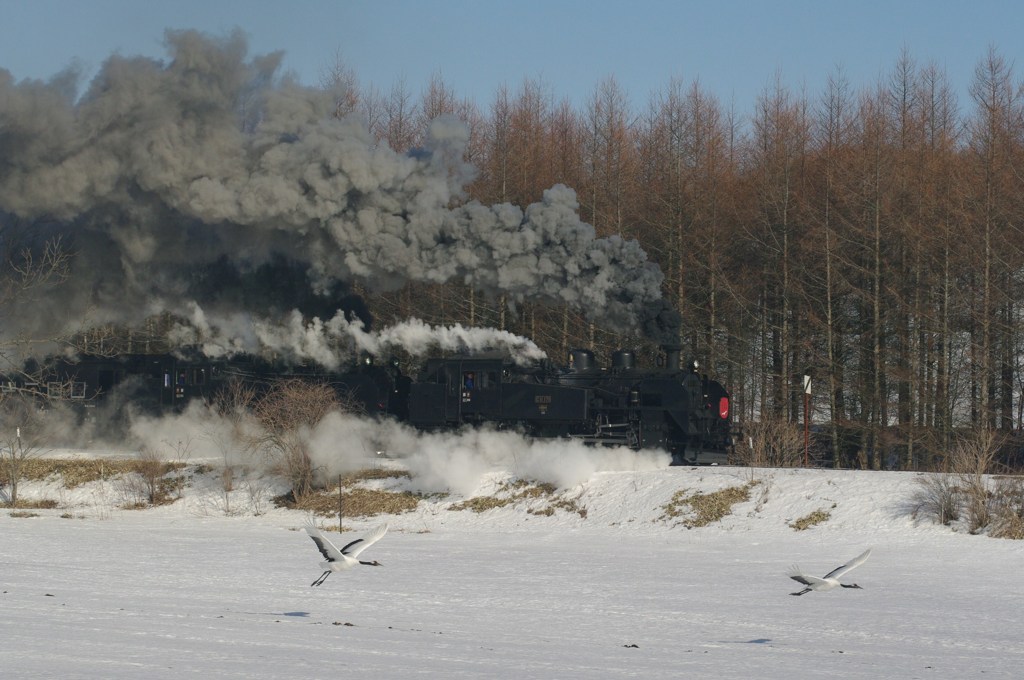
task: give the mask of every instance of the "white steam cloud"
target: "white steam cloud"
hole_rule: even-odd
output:
[[[383,454],[404,464],[411,474],[410,487],[423,493],[448,491],[467,496],[479,491],[491,473],[508,472],[519,478],[551,483],[562,489],[576,486],[601,471],[662,469],[670,464],[670,455],[661,451],[634,451],[624,447],[604,448],[587,446],[578,441],[556,440],[531,440],[513,432],[500,432],[487,429],[468,429],[455,433],[421,433],[394,421],[380,421],[341,412],[331,412],[316,425],[299,433],[315,469],[327,477],[378,465]],[[253,420],[222,416],[197,401],[180,415],[158,418],[135,418],[131,432],[137,442],[153,450],[197,460],[206,457],[236,465],[244,460],[256,465],[266,460],[246,449],[243,438],[256,439],[260,428]]]
[[[522,366],[547,357],[532,340],[498,329],[465,327],[460,324],[448,326],[435,326],[414,318],[373,331],[367,331],[362,319],[349,320],[342,311],[325,322],[316,317],[307,320],[297,309],[286,315],[282,323],[275,323],[238,314],[226,319],[225,326],[211,326],[199,305],[191,304],[190,325],[177,327],[171,334],[182,344],[197,345],[207,357],[219,357],[244,351],[255,352],[264,349],[290,359],[310,359],[327,368],[334,369],[352,360],[361,352],[380,357],[399,347],[412,356],[421,356],[434,349],[457,352],[473,352],[500,350]]]

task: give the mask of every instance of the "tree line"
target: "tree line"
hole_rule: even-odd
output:
[[[993,48],[977,64],[966,102],[959,102],[945,72],[935,64],[918,65],[906,52],[874,86],[856,90],[838,69],[819,93],[794,92],[776,78],[746,116],[726,107],[699,83],[674,79],[637,108],[614,77],[599,82],[584,105],[576,108],[538,80],[525,79],[518,88],[500,87],[486,108],[459,97],[437,74],[417,97],[403,80],[386,92],[359,89],[357,75],[340,63],[324,74],[323,86],[339,91],[338,114],[361,113],[379,141],[401,151],[417,146],[428,121],[441,114],[456,114],[470,127],[467,157],[480,173],[467,190],[467,199],[527,206],[556,182],[576,189],[582,215],[600,234],[638,239],[665,274],[664,294],[683,318],[679,341],[686,352],[731,386],[741,419],[803,422],[803,375],[812,376],[812,419],[826,424],[837,459],[843,433],[853,433],[868,466],[881,467],[883,451],[897,451],[901,468],[928,466],[963,426],[1009,432],[1020,426],[1024,412],[1019,323],[1022,299],[1024,196],[1024,91],[1010,64]],[[640,335],[623,337],[594,326],[575,310],[526,305],[511,313],[502,299],[483,299],[461,285],[411,286],[390,295],[366,295],[376,318],[386,321],[418,315],[431,322],[495,326],[531,337],[552,356],[564,356],[569,347],[587,346],[604,355],[617,346],[633,345],[649,356],[655,351]]]

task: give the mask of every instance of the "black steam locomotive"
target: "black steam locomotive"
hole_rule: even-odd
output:
[[[726,464],[732,446],[730,395],[721,384],[698,372],[695,365],[681,370],[679,348],[668,346],[661,368],[643,370],[637,367],[635,353],[624,349],[613,353],[611,367],[600,368],[590,350],[572,350],[567,367],[543,361],[524,367],[497,353],[430,359],[415,380],[403,374],[395,361],[381,366],[368,359],[340,373],[313,368],[283,367],[252,357],[223,360],[142,355],[64,359],[45,365],[39,373],[48,377],[35,388],[43,393],[88,405],[99,404],[110,395],[130,391],[132,406],[155,412],[180,409],[192,399],[211,399],[228,381],[239,380],[266,386],[285,376],[328,382],[347,400],[374,417],[393,417],[424,430],[447,430],[479,424],[520,431],[529,437],[575,439],[588,444],[662,449],[671,453],[674,464]]]
[[[577,439],[590,444],[664,449],[672,454],[674,464],[725,464],[732,446],[730,396],[723,386],[695,370],[679,370],[679,349],[668,347],[662,370],[642,371],[635,366],[635,354],[627,349],[614,352],[610,369],[599,368],[590,350],[572,350],[568,367],[557,367],[546,362],[524,369],[500,357],[470,357],[429,360],[419,379],[410,385],[407,420],[419,428],[448,428],[467,423],[488,423],[520,430],[532,437]]]

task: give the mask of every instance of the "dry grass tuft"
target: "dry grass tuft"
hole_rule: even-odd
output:
[[[415,510],[419,502],[419,497],[407,491],[397,492],[356,488],[347,493],[343,494],[343,508],[345,516],[366,517],[387,514],[398,514]]]
[[[343,517],[369,517],[384,514],[398,514],[414,510],[423,496],[406,491],[393,491],[360,487],[360,483],[373,480],[409,478],[410,474],[406,471],[382,469],[365,469],[352,472],[342,476],[340,489]],[[279,507],[303,510],[320,516],[329,517],[338,515],[339,499],[339,486],[338,477],[334,476],[327,487],[308,492],[297,499],[293,492],[272,500]]]
[[[525,480],[514,480],[502,484],[494,495],[488,496],[477,496],[452,505],[448,509],[454,511],[469,510],[479,513],[492,509],[506,506],[517,502],[549,497],[553,496],[557,490],[554,485],[547,483],[542,483]],[[530,510],[530,514],[549,516],[555,511],[546,509]]]
[[[352,486],[365,481],[388,479],[397,479],[410,478],[410,474],[408,471],[373,468],[369,468],[348,473],[342,477],[342,486]],[[337,488],[336,478],[333,488]]]
[[[515,480],[504,485],[504,488],[515,492],[516,499],[530,499],[544,497],[554,495],[557,489],[553,484],[537,482],[525,480]]]
[[[513,497],[508,497],[500,498],[496,496],[477,496],[455,504],[449,507],[449,510],[454,511],[469,510],[478,513],[512,504],[516,499]]]
[[[33,509],[56,509],[59,505],[58,501],[51,499],[42,499],[28,500],[20,497],[15,508],[28,510]]]
[[[800,518],[788,525],[795,530],[801,531],[825,522],[830,518],[831,514],[829,510],[818,509],[805,516]],[[833,504],[832,508],[837,507]]]
[[[342,493],[342,512],[345,517],[370,517],[385,514],[398,514],[415,510],[419,502],[419,497],[409,492],[399,492],[361,488],[355,488]],[[325,517],[338,516],[338,496],[336,490],[310,493],[302,497],[298,502],[284,503],[288,507],[301,510]]]
[[[60,476],[66,488],[72,489],[87,483],[131,473],[142,473],[145,463],[136,459],[118,459],[112,460],[92,459],[37,458],[26,460],[24,464],[22,479],[28,481],[40,481],[55,476]],[[161,463],[163,475],[185,468],[185,464],[178,462]],[[0,484],[9,482],[0,471]]]
[[[581,518],[586,519],[588,512],[586,506],[581,506],[576,499],[563,498],[552,498],[546,506],[540,509],[531,509],[527,513],[542,516],[552,516],[556,510],[561,510],[570,513],[578,514]]]
[[[733,505],[750,500],[750,490],[761,482],[753,481],[739,487],[730,487],[711,493],[699,492],[686,496],[686,490],[676,491],[670,502],[663,507],[662,519],[672,519],[685,515],[689,516],[681,523],[688,528],[703,527],[720,520],[731,513]]]

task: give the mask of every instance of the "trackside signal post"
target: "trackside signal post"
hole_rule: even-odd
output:
[[[811,377],[808,373],[803,376],[804,398],[804,411],[805,457],[805,467],[809,467],[809,404],[811,392]]]

